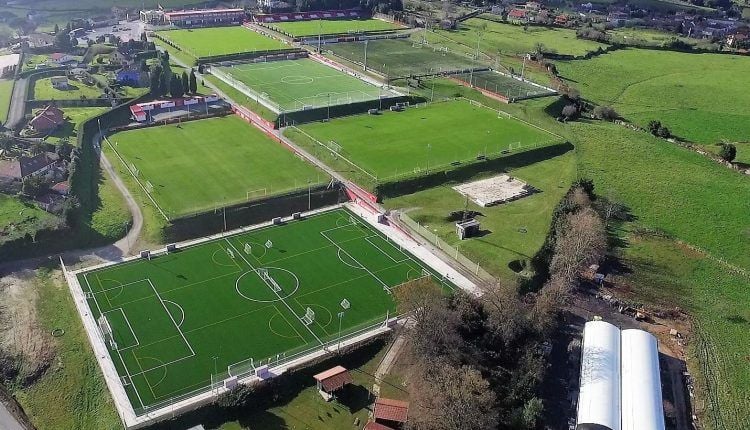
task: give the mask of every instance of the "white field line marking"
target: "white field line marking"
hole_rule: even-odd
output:
[[[117,355],[119,358],[126,375],[131,382],[131,385],[142,408],[145,408],[145,406],[140,395],[127,366],[119,350],[116,350]],[[100,316],[102,313],[101,308],[95,295],[91,294]],[[88,287],[89,291],[93,293],[90,283],[87,276],[88,274],[84,272],[84,279]],[[125,392],[125,388],[121,381],[119,382]],[[106,341],[102,339],[105,345],[106,347]],[[110,356],[114,355],[110,351]]]
[[[373,235],[365,238],[365,240],[371,244],[374,247],[389,258],[396,263],[402,263],[407,261],[410,259],[406,256],[402,260],[397,260],[391,256],[382,249],[377,245],[370,240],[371,238],[375,237],[379,238],[381,237],[377,235]],[[402,255],[404,253],[400,251],[399,251]]]
[[[180,328],[174,319],[166,306],[164,302],[165,302],[161,297],[153,284],[149,279],[147,279],[157,297],[175,326],[175,327],[180,334],[184,341],[190,350],[193,357],[195,353],[192,347],[182,332]]]
[[[118,289],[137,283],[142,282],[148,280],[146,279],[141,279],[134,281],[130,282],[113,287],[104,289],[102,289],[99,291],[92,293],[94,294],[105,293],[112,290]]]
[[[243,254],[239,252],[231,242],[227,239],[225,239],[228,244],[238,253],[245,262],[255,273],[274,293],[279,299],[300,322],[302,322],[302,318],[298,316],[284,299],[275,291],[271,287],[265,279],[259,275],[256,268],[247,260]],[[306,325],[303,323],[301,324],[306,327],[306,328],[321,345],[325,345],[312,330]]]
[[[235,275],[242,272],[242,270],[238,270],[238,271],[225,274],[221,275],[211,278],[198,281],[191,283],[169,290],[170,293],[176,291],[181,290],[186,288],[204,283],[232,275]],[[151,298],[151,296],[146,296],[148,297],[144,297],[121,303],[121,307],[122,306],[138,302],[139,301],[146,300]],[[146,279],[143,280],[146,281]]]
[[[365,268],[361,266],[362,265],[356,266],[354,265],[346,262],[342,257],[341,254],[341,248],[338,248],[337,251],[337,255],[340,261],[347,266],[351,267],[355,269],[362,270]]]
[[[341,251],[358,264],[374,278],[381,283],[384,288],[388,289],[388,285],[379,278],[372,272],[360,262],[345,250],[341,248],[338,244],[326,235],[324,231],[319,233],[322,235]]]
[[[126,347],[121,348],[120,349],[118,344],[118,351],[120,351],[128,349],[139,346],[140,344],[139,340],[136,335],[123,309],[120,307],[121,308],[112,309],[104,313],[105,315],[108,313],[116,311],[120,311],[122,314],[129,329],[135,340],[135,345],[130,345]]]
[[[185,313],[183,308],[178,303],[168,300],[164,300],[165,303],[170,303],[176,306],[180,309],[181,313],[181,318],[179,324],[176,325],[179,327],[180,327],[184,321],[185,317]]]

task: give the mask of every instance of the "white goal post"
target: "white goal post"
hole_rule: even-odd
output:
[[[257,271],[261,278],[271,289],[273,292],[277,293],[282,291],[282,289],[275,279],[270,276],[267,269],[263,268],[259,268]]]
[[[305,315],[301,318],[300,319],[303,323],[303,324],[307,326],[311,325],[314,321],[315,317],[315,312],[309,307],[307,307]]]

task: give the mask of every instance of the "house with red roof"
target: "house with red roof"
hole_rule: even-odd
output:
[[[511,23],[521,25],[519,24],[524,24],[529,22],[529,16],[527,11],[523,9],[512,9],[508,14],[507,20]]]
[[[52,105],[48,105],[37,113],[37,115],[29,122],[28,126],[36,135],[47,135],[65,122],[64,112],[58,108]]]
[[[63,53],[54,53],[50,55],[50,60],[52,63],[60,65],[74,61],[73,57],[67,54]]]

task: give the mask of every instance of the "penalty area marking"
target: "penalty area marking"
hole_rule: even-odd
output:
[[[169,303],[175,306],[180,309],[181,317],[180,322],[176,324],[179,329],[183,323],[185,319],[185,313],[183,308],[178,303],[168,300],[162,300],[166,303]]]

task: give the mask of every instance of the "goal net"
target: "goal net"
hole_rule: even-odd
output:
[[[234,253],[230,248],[226,248],[226,251],[228,255],[231,259],[234,259],[235,257]]]
[[[283,291],[278,284],[269,274],[267,269],[259,268],[258,273],[263,281],[276,293]]]
[[[252,253],[252,247],[249,243],[245,243],[244,246],[244,252],[249,255],[250,254]]]
[[[307,307],[305,315],[301,318],[301,322],[302,321],[304,325],[308,326],[312,324],[315,318],[315,314],[313,310],[309,307]]]
[[[105,338],[106,339],[107,337],[112,335],[112,329],[105,315],[102,314],[98,319],[98,323],[100,330],[102,334]]]
[[[151,194],[153,191],[153,185],[150,181],[146,181],[145,185],[145,189],[147,193]]]

